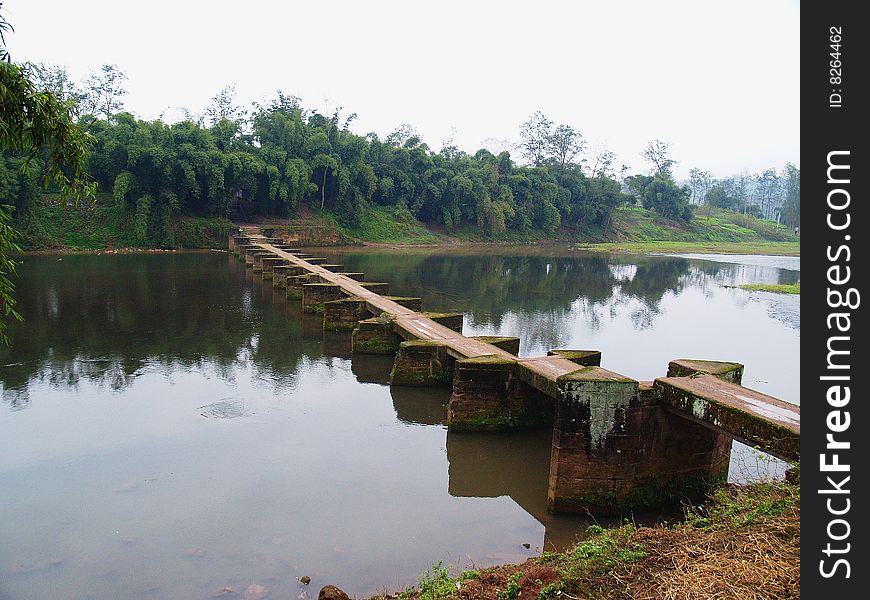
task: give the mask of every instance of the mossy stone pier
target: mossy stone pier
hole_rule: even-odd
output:
[[[309,314],[303,315],[303,335],[314,336],[325,331],[351,331],[351,356],[386,355],[366,360],[393,363],[389,379],[397,391],[403,386],[452,386],[446,421],[449,432],[514,430],[542,425],[553,428],[547,502],[550,511],[624,515],[696,498],[727,476],[732,439],[737,439],[787,459],[798,458],[800,408],[742,386],[743,367],[740,363],[680,358],[669,363],[666,376],[647,383],[601,368],[601,351],[586,349],[552,349],[547,356],[521,357],[519,337],[462,336],[463,313],[425,313],[420,298],[389,296],[388,282],[364,282],[361,273],[344,273],[344,267],[293,249],[251,227],[241,227],[230,248],[254,267],[272,275],[274,287],[285,286],[287,299],[300,299],[304,313],[322,313],[322,322]]]
[[[700,425],[689,423],[671,414],[652,396],[640,393],[639,382],[599,367],[586,367],[559,378],[547,507],[554,512],[590,512],[594,514],[616,514],[651,509],[685,500],[699,500],[712,484],[727,478],[731,442],[729,438]]]

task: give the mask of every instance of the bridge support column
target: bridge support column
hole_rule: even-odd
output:
[[[358,325],[359,321],[369,317],[366,300],[354,297],[324,302],[323,321],[323,329],[327,331],[353,331]]]
[[[285,259],[280,257],[270,256],[262,259],[263,270],[262,271],[262,278],[265,280],[273,280],[274,270],[276,266],[285,265],[288,261]]]
[[[349,278],[355,281],[361,282],[364,281],[364,273],[360,272],[339,272],[335,274],[339,274]]]
[[[601,362],[601,352],[596,350],[576,350],[556,349],[548,351],[548,356],[559,356],[583,366],[600,366]]]
[[[455,331],[461,334],[463,329],[464,313],[421,312],[421,314],[437,323]]]
[[[263,260],[266,258],[275,256],[270,252],[263,251],[259,251],[251,254],[251,260],[250,265],[255,273],[262,272],[263,268]]]
[[[598,367],[586,367],[559,378],[548,492],[549,511],[602,514],[620,514],[656,508],[683,500],[699,500],[711,484],[727,478],[731,440],[702,426],[668,413],[660,404],[652,387]]]
[[[370,291],[379,295],[385,296],[389,294],[389,284],[384,282],[360,282],[361,286]]]
[[[384,296],[385,298],[413,311],[418,312],[422,311],[422,299],[413,297],[388,296]]]
[[[303,290],[302,286],[313,280],[314,275],[309,274],[294,275],[288,275],[286,279],[286,299],[302,299]]]
[[[344,293],[338,285],[329,283],[307,283],[302,285],[302,307],[304,312],[319,314],[324,313],[324,302],[339,300],[345,297]]]
[[[456,360],[453,389],[448,408],[447,426],[449,431],[498,431],[528,428],[552,422],[553,410],[553,401],[542,393],[518,379],[514,373],[516,361],[492,355]]]
[[[424,340],[401,341],[391,373],[390,380],[391,385],[430,386],[449,385],[453,377],[455,359],[448,354],[446,346],[435,341]]]
[[[516,337],[494,336],[472,336],[471,340],[474,339],[488,343],[515,356],[519,354],[520,338]]]
[[[403,339],[394,331],[390,322],[378,317],[359,321],[357,328],[352,331],[352,353],[357,354],[393,354],[397,352]]]
[[[668,366],[667,377],[680,377],[691,376],[697,373],[703,373],[712,375],[718,378],[738,385],[742,385],[742,377],[744,369],[744,365],[736,362],[729,362],[705,360],[689,359],[678,359],[670,362]]]

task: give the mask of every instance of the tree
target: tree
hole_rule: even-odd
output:
[[[672,166],[678,164],[669,155],[669,143],[656,139],[649,142],[645,149],[641,152],[641,156],[653,165],[653,175],[671,176]]]
[[[782,218],[784,223],[790,227],[800,227],[800,169],[788,162],[784,168],[783,177],[785,181],[785,196],[782,211]]]
[[[60,190],[63,200],[73,198],[76,202],[83,196],[92,196],[95,188],[85,177],[84,170],[87,152],[91,139],[72,120],[72,100],[62,101],[48,91],[39,90],[23,68],[12,63],[6,47],[4,33],[13,30],[0,13],[0,110],[0,152],[20,154],[23,158],[22,168],[26,171],[34,158],[43,150],[46,155],[44,184],[52,182]],[[11,226],[11,206],[0,204],[0,339],[8,343],[5,332],[9,318],[21,319],[15,308],[14,285],[9,277],[15,273],[15,261],[8,256],[18,250],[15,240],[18,235]]]
[[[235,85],[233,84],[225,87],[212,98],[211,103],[204,111],[213,126],[223,120],[227,120],[239,124],[244,120],[245,112],[242,108],[237,105],[235,101],[236,91]]]
[[[562,170],[578,156],[585,149],[586,143],[581,134],[569,125],[561,124],[556,127],[545,139],[545,147],[548,153],[557,166]]]
[[[665,217],[686,222],[690,221],[692,216],[692,210],[688,201],[691,192],[688,187],[680,187],[670,177],[663,175],[656,175],[643,190],[643,203],[644,207],[655,211]]]
[[[778,175],[774,169],[767,169],[760,175],[756,177],[756,195],[764,218],[769,219],[773,217],[774,212],[774,200],[779,196],[781,187],[781,181]]]
[[[697,168],[690,169],[690,181],[689,181],[692,192],[691,202],[699,205],[705,197],[712,183],[712,174],[708,171],[703,171]]]
[[[520,148],[527,159],[535,166],[542,166],[546,157],[553,123],[540,111],[536,111],[528,120],[521,125],[521,137]]]
[[[82,113],[97,116],[102,115],[107,121],[111,121],[114,115],[123,109],[123,97],[127,92],[122,85],[128,76],[116,65],[103,65],[98,73],[92,73],[85,82],[82,101]]]
[[[722,182],[716,184],[707,191],[703,199],[709,207],[714,207],[727,210],[736,210],[739,205],[739,200],[731,194],[729,187],[726,183]]]

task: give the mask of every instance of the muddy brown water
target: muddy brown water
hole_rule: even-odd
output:
[[[12,347],[0,350],[0,600],[76,598],[210,598],[228,587],[244,598],[245,589],[270,591],[270,597],[305,597],[329,582],[357,595],[412,584],[423,570],[439,560],[453,569],[515,561],[571,543],[592,521],[546,513],[550,434],[546,429],[501,435],[451,434],[443,427],[449,390],[388,387],[389,357],[351,357],[349,335],[322,333],[319,319],[301,313],[297,301],[287,301],[224,252],[166,254],[27,256],[20,267],[16,293],[25,321],[11,326]],[[324,249],[327,258],[390,284],[393,293],[423,296],[425,309],[465,311],[467,334],[520,335],[522,355],[544,354],[550,348],[602,349],[604,367],[644,380],[665,374],[668,359],[682,357],[736,360],[746,363],[745,385],[799,404],[799,299],[721,287],[743,283],[792,283],[799,278],[799,259],[640,257],[611,257],[540,248],[516,248],[407,251]],[[733,479],[781,473],[781,467],[737,446],[732,466]]]

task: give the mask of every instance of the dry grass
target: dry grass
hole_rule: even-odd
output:
[[[539,600],[566,599],[699,600],[704,599],[774,600],[800,598],[800,486],[782,481],[741,486],[731,485],[717,491],[706,505],[690,509],[685,521],[675,527],[635,528],[629,525],[613,529],[595,531],[590,537],[564,553],[551,553],[518,565],[507,565],[481,571],[470,578],[445,579],[436,591],[432,585],[405,591],[397,596],[403,600],[434,600],[449,598],[507,600],[535,597]]]

